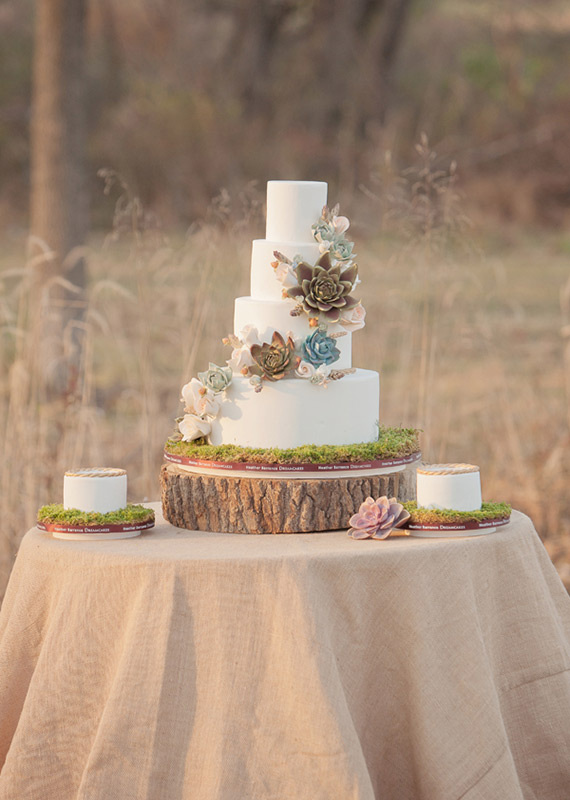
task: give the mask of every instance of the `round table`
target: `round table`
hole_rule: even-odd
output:
[[[134,540],[87,542],[57,541],[33,528],[23,539],[0,615],[0,796],[4,800],[290,800],[567,800],[570,795],[570,601],[529,519],[514,511],[511,524],[488,536],[433,540],[398,537],[383,541],[353,541],[343,532],[270,536],[197,533],[173,528],[158,515],[158,526]]]

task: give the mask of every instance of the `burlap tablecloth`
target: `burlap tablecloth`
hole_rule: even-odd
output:
[[[404,538],[381,541],[352,541],[344,532],[312,535],[254,536],[184,532],[163,523],[137,539],[109,542],[62,542],[32,529],[23,540],[0,616],[0,792],[2,800],[361,800],[568,800],[570,796],[570,602],[529,519],[516,512],[510,526],[480,538],[430,541]]]

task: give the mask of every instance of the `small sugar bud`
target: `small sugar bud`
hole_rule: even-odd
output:
[[[228,345],[230,344],[230,341],[228,337],[224,337],[222,340],[222,344],[227,346]]]
[[[245,366],[241,369],[241,373],[243,376],[247,376],[249,372],[249,368],[246,366]]]
[[[310,328],[314,328],[318,326],[318,318],[314,317],[310,317],[308,321],[309,325]]]
[[[282,291],[282,299],[287,299],[288,297],[287,291],[284,288]]]
[[[277,268],[279,265],[279,261],[275,260],[276,261],[271,262],[271,267],[272,265],[273,269],[277,269]]]
[[[207,388],[202,386],[199,390],[199,394],[202,396],[204,396],[207,392]]]

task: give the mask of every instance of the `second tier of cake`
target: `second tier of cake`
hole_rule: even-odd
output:
[[[290,332],[295,340],[303,341],[312,331],[307,314],[292,317],[290,313],[295,304],[293,300],[261,300],[251,297],[240,297],[235,299],[234,334],[239,337],[241,332],[249,325],[253,325],[257,331],[259,339],[263,342],[270,342],[274,331],[278,331],[285,338]],[[331,366],[338,370],[352,367],[352,335],[339,323],[327,325],[327,334],[335,336],[335,343],[340,354],[338,358]]]

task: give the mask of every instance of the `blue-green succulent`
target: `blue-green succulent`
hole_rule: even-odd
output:
[[[230,384],[232,380],[232,371],[230,367],[221,367],[211,362],[210,361],[208,370],[204,372],[198,373],[198,377],[205,388],[217,393],[224,391]]]
[[[327,335],[326,328],[318,327],[306,337],[301,346],[302,359],[317,367],[334,363],[340,358],[340,351],[337,346],[335,339]]]

